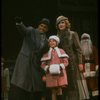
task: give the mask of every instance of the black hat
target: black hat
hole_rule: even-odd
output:
[[[47,25],[49,27],[50,22],[49,19],[45,18],[43,18],[40,22],[39,24],[43,24],[42,23]]]

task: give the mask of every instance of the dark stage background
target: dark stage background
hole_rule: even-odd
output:
[[[29,25],[31,25],[35,27],[37,26],[37,24],[41,18],[45,17],[49,18],[51,23],[50,34],[56,34],[55,22],[57,17],[60,15],[64,15],[64,16],[68,17],[71,23],[72,28],[71,29],[78,32],[79,36],[81,36],[81,34],[85,32],[90,34],[93,41],[93,44],[97,46],[98,48],[98,4],[97,0],[2,0],[1,5],[2,6],[1,9],[1,32],[2,34],[1,39],[2,57],[4,57],[6,59],[11,59],[15,60],[21,47],[22,42],[23,38],[16,29],[14,20],[15,16],[20,16],[23,18],[23,22],[28,26]]]

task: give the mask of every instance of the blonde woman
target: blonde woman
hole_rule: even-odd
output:
[[[56,20],[57,35],[59,36],[61,43],[60,41],[59,47],[61,47],[69,56],[69,66],[68,66],[66,71],[68,75],[68,86],[64,93],[66,94],[63,95],[65,99],[62,100],[66,100],[66,96],[67,98],[67,100],[81,100],[86,99],[85,97],[86,97],[86,92],[84,88],[84,84],[82,82],[82,77],[83,79],[82,75],[83,77],[82,73],[79,73],[83,70],[82,57],[82,51],[80,45],[79,37],[77,32],[73,31],[71,31],[71,24],[68,18],[64,16],[59,16]],[[84,93],[85,95],[85,96],[84,98]]]

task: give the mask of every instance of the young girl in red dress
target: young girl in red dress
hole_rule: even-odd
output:
[[[59,38],[55,35],[53,35],[49,37],[48,43],[50,47],[49,51],[45,54],[43,56],[41,59],[41,67],[45,70],[46,74],[46,80],[45,78],[46,83],[46,87],[51,89],[52,93],[52,100],[63,100],[62,96],[63,92],[63,88],[66,88],[68,84],[66,71],[65,70],[68,65],[68,57],[69,57],[65,52],[63,49],[59,48],[58,47],[59,42],[60,42]]]

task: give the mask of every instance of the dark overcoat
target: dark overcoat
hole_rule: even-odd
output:
[[[33,91],[42,91],[43,89],[43,84],[41,78],[44,73],[42,69],[40,67],[40,60],[41,54],[44,52],[42,52],[45,47],[47,43],[46,37],[44,33],[44,38],[42,39],[40,34],[38,30],[32,27],[27,27],[22,23],[16,25],[20,33],[22,33],[24,35],[24,39],[23,42],[22,47],[18,55],[16,62],[15,67],[11,81],[11,83],[25,90],[30,92]]]

